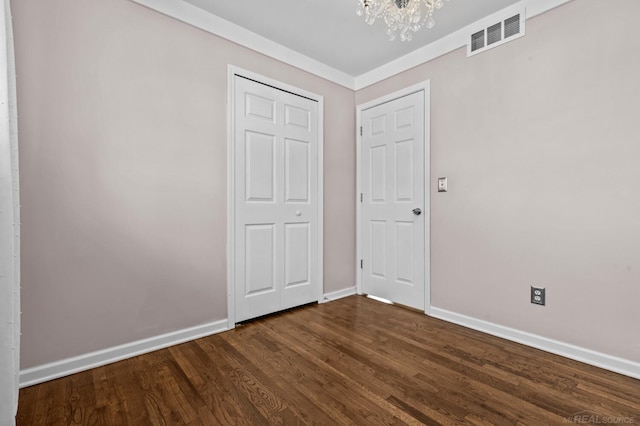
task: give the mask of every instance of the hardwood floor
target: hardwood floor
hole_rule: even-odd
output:
[[[246,323],[233,330],[20,390],[18,425],[179,425],[358,424],[434,424],[521,425],[622,423],[640,425],[640,381],[427,317],[421,313],[383,304],[360,296],[354,296],[326,304],[308,306]]]

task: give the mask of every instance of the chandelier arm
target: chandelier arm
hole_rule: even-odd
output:
[[[382,19],[387,26],[386,32],[392,42],[398,36],[403,41],[410,41],[415,33],[425,26],[429,29],[436,25],[433,17],[434,11],[443,7],[443,0],[356,0],[357,5],[355,13],[359,16],[364,16],[366,22],[371,25],[378,19]]]

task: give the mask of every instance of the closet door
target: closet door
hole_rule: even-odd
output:
[[[234,236],[235,318],[237,322],[315,301],[318,297],[318,163],[318,102],[259,83],[236,75],[234,79],[234,147],[235,153]]]

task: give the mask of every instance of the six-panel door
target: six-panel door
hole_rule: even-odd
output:
[[[235,75],[234,147],[235,169],[234,220],[235,243],[234,264],[236,321],[241,321],[314,301],[318,296],[318,214],[318,102],[255,82]]]
[[[425,112],[425,91],[420,91],[362,111],[363,136],[362,141],[362,168],[361,172],[363,193],[361,230],[363,262],[362,281],[364,293],[380,297],[421,310],[425,308],[425,215],[413,209],[425,210],[425,167],[424,160]]]

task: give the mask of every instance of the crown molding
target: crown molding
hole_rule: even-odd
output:
[[[511,11],[526,10],[526,20],[530,19],[573,0],[523,0],[475,22],[457,31],[439,39],[434,42],[379,67],[355,77],[355,84],[354,89],[357,91],[432,60],[458,49],[466,46],[470,34],[485,21],[493,21],[506,15]]]
[[[206,11],[181,0],[129,0],[202,30],[223,38],[287,64],[308,72],[332,82],[350,89],[354,89],[354,77],[350,75],[288,48]]]
[[[233,42],[347,88],[357,91],[444,55],[465,46],[470,33],[483,21],[499,18],[512,9],[517,10],[526,9],[527,20],[574,0],[524,0],[512,5],[397,59],[357,76],[353,76],[279,44],[181,0],[129,0],[202,30]]]

